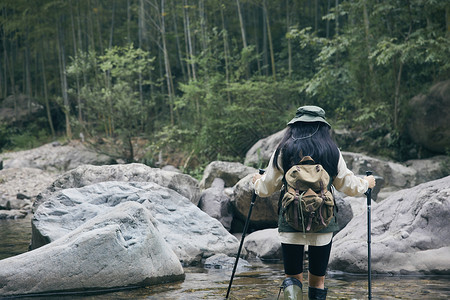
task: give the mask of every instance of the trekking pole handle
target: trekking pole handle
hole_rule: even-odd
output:
[[[367,197],[367,205],[370,205],[371,203],[371,196],[372,188],[369,188],[365,193],[365,194]],[[373,172],[371,171],[366,171],[366,176],[369,176],[373,174]]]

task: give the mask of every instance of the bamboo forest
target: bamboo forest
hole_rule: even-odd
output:
[[[350,130],[358,133],[358,139],[341,147],[356,148],[400,160],[418,157],[421,152],[405,132],[412,112],[408,102],[417,95],[427,93],[432,85],[450,79],[450,0],[221,0],[0,0],[0,106],[11,108],[0,120],[0,151],[31,148],[55,140],[83,139],[96,149],[126,162],[137,161],[156,166],[162,159],[191,173],[215,159],[242,161],[246,153],[255,142],[284,128],[300,105],[318,105],[325,109],[328,119],[336,130]]]

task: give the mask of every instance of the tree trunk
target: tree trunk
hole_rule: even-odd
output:
[[[188,82],[190,82],[192,77],[191,72],[191,66],[189,60],[189,46],[188,35],[189,37],[188,31],[187,12],[186,1],[184,2],[183,11],[183,24],[184,32],[185,48],[186,58],[188,61],[186,65],[188,80]]]
[[[193,46],[192,41],[190,27],[190,22],[188,9],[189,7],[187,0],[184,0],[185,6],[185,13],[186,23],[187,37],[189,54],[188,58],[190,61],[191,65],[192,77],[195,82],[197,80],[196,75],[196,71],[195,64],[193,60],[194,56]]]
[[[330,22],[328,18],[327,17],[326,24],[326,38],[328,39],[330,36]],[[327,5],[327,16],[330,12],[331,6],[331,0],[328,0]]]
[[[246,37],[244,24],[241,11],[240,4],[239,0],[236,0],[237,7],[238,11],[238,15],[240,24],[241,33],[243,45],[243,48],[247,48],[247,42]]]
[[[171,78],[170,66],[166,43],[165,22],[165,0],[161,0],[161,35],[163,46],[163,51],[165,68],[166,74],[165,74],[169,101],[170,117],[171,124],[173,127],[174,123],[174,116],[173,93],[173,86]]]
[[[402,72],[403,66],[403,62],[400,61],[400,63],[397,74],[395,83],[395,87],[394,106],[394,129],[398,130],[398,118],[400,111],[400,91]]]
[[[112,48],[113,43],[114,27],[115,12],[116,6],[116,1],[114,0],[112,0],[112,9],[111,24],[110,35],[109,44],[109,48]]]
[[[67,78],[65,70],[66,70],[65,62],[65,58],[64,37],[63,30],[61,24],[58,24],[58,47],[60,67],[61,88],[63,100],[63,107],[65,116],[66,126],[66,135],[69,140],[73,139],[72,138],[72,134],[70,122],[70,109],[68,96],[67,91]]]
[[[272,69],[272,76],[275,81],[276,79],[276,72],[274,54],[273,45],[271,33],[269,18],[267,8],[266,0],[264,0],[263,3],[265,12],[267,27],[268,38],[270,53]]]
[[[287,40],[288,48],[288,74],[289,78],[291,78],[292,72],[292,50],[291,39],[288,38]],[[289,0],[286,0],[286,32],[289,32],[290,30],[290,10],[291,8],[289,4]]]
[[[41,58],[42,75],[43,83],[43,87],[45,104],[48,121],[52,136],[53,137],[55,137],[55,132],[52,119],[49,101],[48,97],[47,82],[46,76],[44,58],[42,53]]]
[[[227,90],[227,94],[228,104],[231,105],[231,97],[229,89],[228,89],[230,82],[229,61],[228,62],[229,56],[229,55],[228,34],[225,25],[225,21],[223,8],[221,5],[221,9],[222,29],[222,33],[224,50],[225,70],[226,80]]]
[[[16,95],[15,80],[15,76],[14,69],[13,60],[12,56],[10,61],[8,53],[7,45],[6,40],[6,32],[4,27],[2,25],[3,33],[3,46],[4,50],[5,68],[9,73],[10,82],[11,86],[11,94],[13,98],[14,108],[14,120],[18,120],[18,111]],[[7,15],[6,8],[3,8],[3,15],[6,19]],[[13,53],[12,48],[12,44],[11,47],[11,53]],[[5,82],[7,76],[5,75]],[[5,72],[6,75],[6,71]]]
[[[143,42],[145,31],[145,9],[144,0],[140,0],[140,6],[138,18],[139,18],[138,23],[138,37],[139,47],[141,50],[143,46]],[[143,95],[143,77],[141,72],[139,72],[139,95],[140,101],[143,105],[144,104]]]
[[[69,4],[70,6],[70,13],[72,29],[72,37],[73,41],[74,55],[76,56],[78,55],[77,44],[75,29],[75,25],[73,11],[72,1],[70,0]],[[80,91],[80,81],[79,76],[77,71],[76,78],[76,88],[77,98],[78,116],[78,120],[81,124],[82,120],[82,109]]]
[[[339,0],[335,0],[335,10],[336,8],[335,15],[335,35],[338,36],[339,34]]]
[[[177,51],[178,55],[178,63],[180,68],[182,72],[183,78],[186,82],[186,72],[185,67],[183,62],[183,58],[181,50],[181,45],[178,31],[177,20],[176,8],[174,2],[170,2],[172,3],[171,9],[172,7],[172,13],[173,17],[172,17],[174,33],[175,33]]]
[[[367,57],[369,57],[371,52],[370,45],[369,27],[370,27],[368,14],[367,9],[367,0],[364,0],[363,5],[364,26],[365,30],[365,36],[367,52]],[[369,59],[368,61],[369,65],[369,69],[371,76],[373,72],[373,66]]]

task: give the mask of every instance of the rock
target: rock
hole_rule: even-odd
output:
[[[156,220],[156,226],[183,264],[190,265],[199,263],[202,259],[217,253],[236,254],[239,243],[237,239],[233,236],[215,219],[208,216],[186,198],[174,191],[151,182],[115,182],[109,181],[97,183],[79,188],[71,188],[57,191],[46,201],[40,205],[36,211],[32,220],[32,240],[31,247],[34,249],[58,239],[98,215],[104,214],[121,203],[131,201],[142,203],[152,214]]]
[[[280,141],[285,133],[286,129],[277,132],[265,138],[260,140],[251,147],[246,154],[244,164],[252,166],[265,167]]]
[[[346,198],[345,194],[335,191],[334,194],[335,198],[335,202],[338,211],[336,215],[337,221],[339,226],[339,230],[343,229],[350,221],[353,218],[354,214],[351,204],[347,201],[346,202]]]
[[[409,160],[405,162],[405,166],[412,169],[416,170],[416,181],[418,184],[427,182],[448,176],[450,173],[450,156],[440,155],[432,157],[425,159],[421,159]]]
[[[220,221],[221,225],[222,224],[229,232],[231,228],[231,223],[233,218],[232,209],[230,201],[230,197],[225,194],[224,189],[225,182],[219,178],[215,178],[210,188],[206,189],[201,195],[199,203],[199,208],[210,216]]]
[[[0,170],[0,209],[30,211],[32,203],[36,199],[37,195],[51,184],[58,176],[54,173],[53,173],[34,168],[11,168]]]
[[[110,181],[124,181],[147,182],[153,182],[159,185],[170,188],[189,199],[197,206],[200,198],[200,191],[198,187],[198,181],[189,175],[168,171],[164,171],[158,168],[152,168],[142,164],[132,163],[134,164],[96,166],[88,165],[84,165],[63,174],[50,186],[48,190],[43,192],[38,198],[34,208],[35,209],[53,193],[62,189],[73,188],[77,188],[89,185],[95,183]]]
[[[144,206],[136,202],[125,202],[108,211],[91,219],[79,227],[51,243],[38,249],[0,261],[0,295],[5,296],[55,292],[83,291],[95,289],[103,289],[132,286],[145,286],[184,279],[184,271],[177,257],[154,226],[155,220]]]
[[[450,274],[450,231],[446,230],[450,217],[450,176],[444,178],[399,191],[372,208],[372,272],[382,274]],[[331,269],[354,273],[362,273],[367,272],[367,224],[366,215],[361,214],[354,217],[350,223],[340,232],[335,236],[329,265]]]
[[[114,162],[110,157],[98,154],[84,146],[83,144],[77,141],[73,141],[68,144],[56,146],[50,143],[34,149],[0,154],[0,159],[4,159],[4,168],[35,168],[52,172],[61,172],[73,169],[81,165],[87,164],[98,165],[109,164]]]
[[[204,171],[203,177],[200,183],[200,188],[205,189],[210,187],[215,178],[221,178],[225,183],[225,187],[231,187],[235,185],[238,181],[244,177],[249,174],[253,174],[257,172],[257,170],[251,167],[249,167],[237,162],[214,161],[207,166]]]
[[[277,226],[278,214],[278,203],[280,192],[277,192],[270,197],[264,198],[258,197],[252,210],[252,215],[251,215],[249,228],[258,229],[268,228]],[[253,187],[251,181],[253,175],[249,174],[237,183],[234,188],[231,200],[234,210],[234,216],[244,222],[248,215],[253,191]]]
[[[414,169],[401,164],[389,161],[385,161],[360,154],[342,151],[342,154],[347,164],[347,167],[356,174],[364,175],[367,170],[373,171],[373,174],[382,177],[384,182],[384,186],[393,186],[399,188],[406,188],[414,186],[422,182],[418,182],[417,177],[417,170]],[[373,196],[375,200],[380,184],[379,186],[373,192]]]
[[[167,165],[161,168],[161,169],[165,171],[169,171],[173,172],[182,173],[181,170],[180,170],[174,166],[170,165]]]
[[[419,95],[411,99],[408,105],[410,110],[410,115],[407,123],[407,127],[410,138],[416,143],[426,149],[435,153],[439,153],[444,154],[450,147],[450,128],[448,125],[448,117],[450,114],[450,79],[436,84],[432,87],[427,95]]]
[[[244,243],[244,247],[247,252],[247,257],[256,257],[262,260],[275,260],[282,259],[281,243],[278,236],[278,228],[270,228],[272,229],[267,229],[256,231],[248,235],[245,239]]]
[[[0,220],[7,219],[22,219],[26,217],[28,213],[28,211],[24,210],[0,210]]]
[[[208,269],[233,269],[235,264],[236,258],[227,256],[227,255],[220,253],[221,254],[216,254],[210,257],[205,260],[204,267]],[[237,265],[236,269],[238,272],[246,268],[251,267],[251,264],[245,260],[241,258],[240,258]]]

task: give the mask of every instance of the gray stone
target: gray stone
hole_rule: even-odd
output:
[[[364,176],[367,170],[373,171],[373,175],[380,176],[382,177],[382,182],[383,186],[388,186],[395,187],[400,189],[412,187],[420,183],[417,179],[417,170],[399,163],[397,163],[390,161],[386,161],[371,157],[361,154],[343,151],[342,154],[347,164],[347,167],[357,175]],[[379,184],[373,192],[374,199],[377,199],[376,195],[379,193]],[[377,183],[381,183],[379,177]]]
[[[419,185],[412,188],[399,191],[372,208],[372,269],[373,273],[394,274],[450,274],[450,233],[448,229],[450,217],[450,176],[444,178]],[[331,269],[354,273],[367,273],[367,218],[365,214],[359,214],[341,231],[335,236],[329,265]]]
[[[50,198],[39,206],[34,215],[32,222],[32,248],[34,249],[53,241],[74,230],[96,216],[109,211],[121,203],[131,201],[142,203],[152,214],[156,220],[156,226],[181,261],[185,265],[198,264],[202,258],[208,257],[216,253],[232,254],[237,252],[239,242],[215,219],[210,217],[187,199],[174,191],[151,182],[115,182],[109,181],[94,184],[79,188],[64,189],[54,193]]]
[[[161,169],[165,171],[169,171],[173,172],[182,173],[181,170],[180,170],[174,166],[170,165],[167,165],[161,168]]]
[[[247,257],[256,257],[262,260],[275,260],[282,259],[281,243],[278,236],[278,232],[277,228],[270,228],[272,229],[267,229],[256,231],[248,235],[245,239],[244,243],[244,247],[247,252]]]
[[[210,187],[215,178],[221,178],[225,183],[225,187],[231,187],[235,185],[239,180],[243,178],[249,174],[253,174],[257,172],[257,170],[251,167],[249,167],[237,162],[214,161],[209,164],[205,169],[202,179],[200,183],[200,188],[205,189]]]
[[[251,147],[246,154],[244,164],[247,165],[260,167],[265,167],[280,141],[285,133],[286,129],[277,132],[265,138],[260,140]]]
[[[221,253],[220,254],[216,254],[206,259],[204,263],[204,267],[208,269],[233,269],[236,259],[235,257],[231,257]],[[237,265],[236,270],[237,272],[242,271],[252,266],[251,265],[248,261],[247,261],[241,258],[240,258]]]
[[[99,154],[89,149],[81,143],[77,141],[73,141],[66,145],[55,145],[50,143],[34,149],[0,154],[0,159],[3,159],[5,169],[10,168],[35,168],[47,171],[56,172],[60,172],[70,170],[85,164],[99,165],[108,164],[114,162],[111,158],[105,155]]]
[[[271,197],[263,198],[257,197],[257,198],[252,210],[252,214],[250,220],[250,228],[257,229],[263,229],[277,226],[278,214],[278,203],[280,192],[277,192],[270,196]],[[234,210],[234,216],[242,221],[246,220],[250,206],[253,190],[253,186],[251,182],[253,174],[249,174],[237,183],[234,188],[231,200]]]
[[[142,164],[134,163],[132,164],[97,166],[89,165],[84,165],[63,174],[45,191],[38,198],[34,206],[34,210],[44,201],[49,198],[51,194],[62,189],[73,188],[78,188],[95,183],[111,181],[153,182],[159,185],[172,189],[190,200],[197,206],[200,198],[200,191],[198,185],[198,181],[192,177],[188,175],[170,171],[165,171],[158,168],[152,168]]]
[[[340,230],[346,226],[350,221],[353,217],[354,214],[351,205],[347,200],[346,202],[346,198],[345,194],[339,192],[335,192],[334,194],[335,198],[335,202],[338,211],[336,215],[337,221],[339,226],[339,230]]]
[[[28,213],[28,211],[24,210],[0,210],[0,220],[5,219],[22,219],[26,217]]]
[[[125,202],[89,220],[79,227],[51,243],[38,249],[13,257],[8,258],[0,261],[0,295],[5,296],[35,293],[52,292],[85,291],[91,289],[104,289],[120,287],[156,284],[184,279],[184,271],[177,257],[163,238],[154,225],[155,221],[148,210],[142,205],[136,202]]]
[[[224,191],[224,187],[225,183],[221,178],[215,178],[211,186],[211,187],[202,192],[199,203],[199,208],[210,216],[220,221],[223,226],[229,231],[231,229],[231,225],[233,218],[232,209],[230,201],[230,197],[228,197]]]

